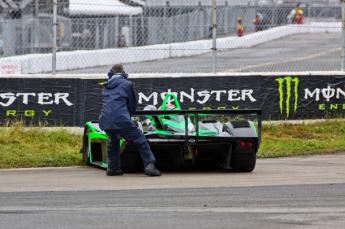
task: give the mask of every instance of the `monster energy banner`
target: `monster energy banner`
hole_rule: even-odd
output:
[[[83,121],[82,119],[84,101],[82,97],[83,95],[81,79],[69,79],[35,78],[0,78],[0,121],[4,122],[10,119],[24,120],[28,123],[38,124],[38,122],[42,122],[43,125],[46,122],[56,125],[76,126],[80,126]]]
[[[260,77],[256,76],[246,76],[244,77],[190,77],[172,78],[168,77],[164,78],[134,78],[130,79],[137,94],[138,104],[138,109],[142,109],[147,105],[153,105],[158,108],[161,104],[164,98],[167,93],[174,93],[178,99],[182,109],[203,109],[207,110],[214,109],[243,109],[258,108],[261,106],[260,95]],[[86,120],[98,118],[101,108],[100,93],[99,80],[87,80],[84,85],[87,92],[85,96],[87,103],[84,108],[89,112],[84,113]]]
[[[173,93],[177,95],[182,109],[241,109],[262,108],[263,120],[302,119],[315,119],[343,115],[345,111],[345,78],[338,76],[217,76],[165,78],[131,78],[138,98],[138,110],[147,105],[160,106],[166,93]],[[98,84],[103,80],[91,79],[67,78],[63,79],[55,78],[0,78],[0,121],[22,118],[32,121],[46,121],[50,123],[62,124],[66,126],[83,126],[86,121],[97,120],[102,106],[100,93],[103,87]]]
[[[261,78],[261,103],[264,119],[271,119],[275,120],[286,119],[314,119],[329,117],[338,117],[345,113],[345,77],[341,76],[284,76],[280,77],[265,77]]]

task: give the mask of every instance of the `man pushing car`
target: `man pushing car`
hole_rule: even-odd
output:
[[[103,85],[104,87],[101,94],[103,105],[99,119],[99,125],[101,129],[105,131],[108,136],[108,146],[107,150],[108,154],[108,167],[105,175],[111,176],[124,175],[121,168],[120,149],[120,138],[123,138],[127,141],[134,142],[138,149],[144,165],[144,174],[150,176],[160,176],[161,174],[159,170],[154,166],[155,158],[152,152],[144,134],[134,123],[131,119],[131,116],[135,113],[137,106],[137,99],[131,82],[127,79],[129,75],[125,73],[121,64],[115,64],[108,73],[109,80]]]

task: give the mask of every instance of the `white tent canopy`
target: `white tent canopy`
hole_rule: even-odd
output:
[[[131,0],[131,2],[144,6],[146,5],[146,2],[142,0]]]
[[[140,7],[135,7],[127,5],[117,0],[100,0],[94,1],[96,0],[70,0],[69,3],[69,15],[73,16],[84,15],[106,16],[127,15],[135,15],[142,14],[144,10]]]

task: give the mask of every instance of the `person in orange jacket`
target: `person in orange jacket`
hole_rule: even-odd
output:
[[[242,37],[244,34],[244,28],[242,24],[242,18],[240,17],[238,17],[237,26],[237,33],[239,37]]]

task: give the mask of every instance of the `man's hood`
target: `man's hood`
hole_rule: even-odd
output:
[[[109,89],[113,89],[115,88],[120,84],[125,81],[127,80],[123,77],[123,76],[119,74],[116,74],[112,76],[112,78],[107,81],[104,85],[105,88]]]

